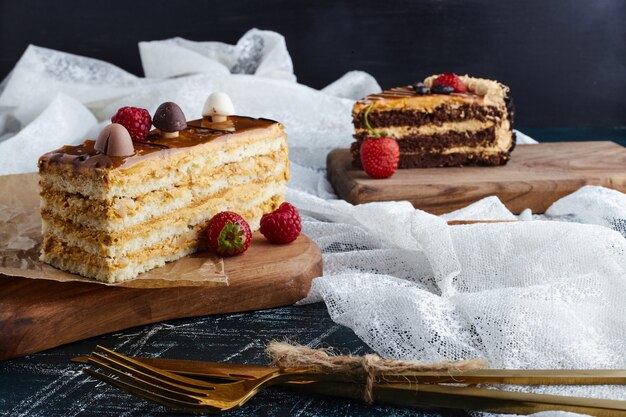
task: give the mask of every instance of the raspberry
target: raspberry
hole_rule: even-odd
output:
[[[361,160],[365,172],[372,177],[377,178],[387,178],[393,175],[397,171],[400,153],[399,146],[396,140],[390,137],[368,137],[362,142],[360,150]]]
[[[252,234],[248,224],[239,214],[228,211],[217,213],[209,222],[207,228],[207,235],[209,245],[215,253],[221,256],[230,256],[237,255],[246,251],[250,244],[252,238]]]
[[[301,231],[301,219],[298,211],[294,206],[284,201],[274,212],[263,215],[260,222],[260,231],[270,242],[283,244],[293,242],[299,235]]]
[[[433,81],[432,85],[433,87],[438,85],[451,87],[455,90],[453,91],[459,93],[464,93],[467,91],[467,87],[460,78],[459,76],[453,73],[446,73],[440,75]]]
[[[145,140],[150,130],[151,124],[151,117],[149,112],[145,109],[127,106],[119,109],[111,119],[111,122],[123,125],[129,132],[133,141],[141,142]]]

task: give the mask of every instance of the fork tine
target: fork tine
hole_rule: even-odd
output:
[[[202,414],[207,412],[212,413],[216,413],[220,411],[220,409],[199,403],[192,403],[176,399],[146,390],[146,389],[133,385],[87,368],[83,368],[84,372],[93,377],[130,393],[159,404],[173,410],[191,413]]]
[[[209,390],[215,389],[216,385],[208,382],[193,378],[183,376],[161,369],[153,367],[132,358],[111,350],[97,344],[96,349],[107,354],[106,356],[100,355],[100,357],[105,357],[113,362],[113,357],[119,362],[125,363],[126,365],[158,379],[164,382],[168,381],[182,387],[183,386],[187,386],[200,389]]]
[[[207,390],[202,390],[185,387],[181,387],[168,381],[164,381],[142,372],[111,360],[94,352],[93,356],[88,359],[88,363],[104,370],[118,377],[134,383],[152,391],[179,398],[183,400],[189,400],[190,396],[195,398],[199,401],[198,397],[203,397],[207,395]]]

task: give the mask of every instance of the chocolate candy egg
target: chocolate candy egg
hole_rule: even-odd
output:
[[[162,132],[163,136],[169,138],[177,137],[179,131],[185,129],[187,125],[185,116],[180,107],[176,103],[170,102],[165,102],[158,107],[153,118],[153,125]]]
[[[99,135],[94,146],[96,151],[103,153],[109,156],[115,156],[120,157],[134,155],[134,146],[130,135],[127,129],[122,124],[112,123],[104,128]]]

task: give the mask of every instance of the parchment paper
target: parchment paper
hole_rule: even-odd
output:
[[[39,261],[40,248],[42,243],[41,220],[39,213],[37,174],[18,175],[0,176],[0,274],[8,276],[52,280],[63,282],[76,281],[106,285],[140,288],[159,288],[183,286],[213,286],[228,285],[228,279],[224,272],[223,260],[206,250],[141,274],[136,279],[119,283],[111,284],[65,272]]]

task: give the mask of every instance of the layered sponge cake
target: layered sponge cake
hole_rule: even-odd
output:
[[[67,146],[43,155],[39,162],[42,219],[44,239],[41,260],[63,270],[111,283],[135,278],[138,274],[182,257],[205,247],[204,229],[209,219],[219,212],[227,210],[238,212],[248,223],[253,230],[258,229],[261,216],[276,209],[284,199],[285,189],[289,174],[287,139],[282,125],[274,121],[240,116],[230,116],[226,122],[214,123],[208,118],[186,122],[176,137],[162,129],[152,131],[143,142],[132,142],[131,154],[120,157],[110,137],[100,143],[89,140],[78,146]]]
[[[363,140],[370,135],[370,128],[396,139],[400,149],[399,168],[418,168],[475,165],[506,165],[515,146],[515,136],[513,130],[513,109],[508,87],[496,81],[452,74],[431,75],[421,83],[388,89],[378,94],[372,94],[356,102],[352,113],[356,139],[351,148],[355,164],[361,166],[360,147]]]

